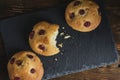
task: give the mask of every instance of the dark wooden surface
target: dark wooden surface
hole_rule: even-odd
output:
[[[67,1],[68,0],[0,0],[0,19],[19,14],[26,13],[37,10],[41,8],[45,8],[53,6],[60,4],[61,4]],[[116,63],[115,64],[102,67],[86,71],[77,73],[64,76],[58,78],[52,79],[50,80],[120,80],[120,62]],[[108,17],[110,21],[111,28],[113,32],[114,37],[117,49],[120,55],[120,0],[104,0],[106,10],[107,10]],[[6,74],[5,68],[7,71],[6,65],[5,67],[6,62],[4,56],[5,56],[4,52],[3,45],[1,38],[0,39],[0,80],[5,80],[4,77],[6,77],[7,73]]]

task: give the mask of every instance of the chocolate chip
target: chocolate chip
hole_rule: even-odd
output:
[[[16,63],[19,67],[22,63],[22,61],[21,60],[17,60]]]
[[[33,58],[33,56],[29,54],[27,54],[27,57],[31,59]]]
[[[38,34],[40,35],[44,35],[45,34],[45,30],[41,29]]]
[[[98,14],[101,15],[101,12],[99,7],[98,10]]]
[[[33,31],[32,32],[31,31],[29,35],[30,39],[33,39],[35,32]]]
[[[39,45],[38,48],[42,50],[45,50],[45,46],[43,45]]]
[[[33,67],[30,71],[31,73],[35,73],[36,71]]]
[[[11,65],[12,64],[15,62],[15,58],[13,57],[10,61]]]
[[[86,21],[84,24],[85,27],[88,27],[92,24],[88,21]]]
[[[76,14],[72,13],[69,15],[70,19],[72,19],[76,16],[74,15]]]
[[[75,1],[73,5],[76,6],[82,3],[79,1]]]
[[[19,77],[15,77],[14,80],[20,80],[20,78]]]
[[[86,12],[85,11],[84,9],[80,9],[79,12],[80,15],[82,15]]]

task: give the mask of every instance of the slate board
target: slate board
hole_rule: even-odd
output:
[[[71,35],[71,38],[64,40],[63,37],[58,36],[57,39],[58,43],[63,42],[63,48],[61,48],[61,52],[57,55],[49,57],[46,57],[39,55],[42,61],[44,66],[45,72],[43,79],[44,80],[52,78],[73,73],[98,67],[105,65],[111,64],[117,61],[118,61],[118,55],[113,38],[109,24],[104,7],[102,2],[100,1],[102,0],[95,0],[99,5],[101,10],[102,18],[102,19],[101,23],[97,29],[93,31],[88,33],[84,33],[76,31],[71,28],[67,25],[65,20],[64,18],[64,14],[66,6],[69,2],[60,6],[59,6],[52,8],[47,9],[43,9],[39,11],[30,13],[29,14],[25,14],[7,19],[1,20],[0,23],[0,30],[4,44],[5,51],[7,55],[8,59],[16,52],[23,50],[31,50],[28,43],[28,38],[29,34],[32,29],[33,25],[40,21],[44,20],[53,23],[59,24],[60,26],[59,33],[60,31],[60,33],[64,31],[65,33]],[[62,27],[65,27],[65,30],[62,29]],[[59,60],[55,61],[55,59],[56,58]],[[5,79],[8,80],[8,79],[9,78]]]

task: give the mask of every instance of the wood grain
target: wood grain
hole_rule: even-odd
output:
[[[18,14],[26,13],[37,10],[43,8],[45,8],[61,4],[67,1],[68,0],[0,0],[0,18],[2,18],[15,15]],[[82,72],[77,73],[64,76],[58,78],[52,79],[50,80],[120,80],[120,60],[119,62],[112,65],[110,65],[94,69]],[[117,49],[120,55],[120,5],[119,7],[120,3],[120,0],[115,0],[117,1],[111,0],[104,0],[105,5],[108,16],[110,23],[111,27],[114,37],[116,44]],[[5,67],[4,64],[1,64],[0,67],[0,80],[4,80],[5,75],[6,75],[5,71],[3,71]],[[4,56],[4,52],[2,40],[0,38],[0,55]],[[5,62],[5,58],[3,58],[1,62],[1,63]]]

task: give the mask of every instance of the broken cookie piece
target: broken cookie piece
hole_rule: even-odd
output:
[[[30,32],[29,38],[29,42],[30,46],[34,52],[35,52],[42,55],[47,56],[51,56],[56,54],[59,53],[59,48],[57,48],[56,43],[57,43],[56,39],[58,34],[59,25],[55,24],[51,24],[51,23],[44,21],[42,21],[40,22],[35,25],[34,26],[31,33]],[[34,31],[34,36],[33,34]]]

